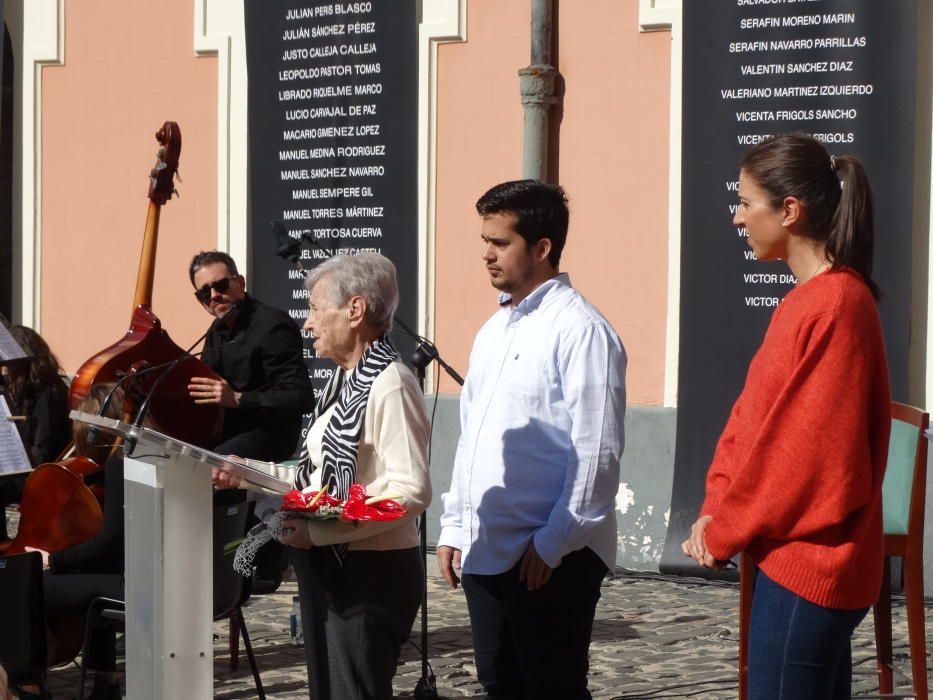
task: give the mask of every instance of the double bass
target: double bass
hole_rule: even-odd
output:
[[[70,405],[75,410],[96,384],[123,382],[127,395],[150,399],[148,417],[162,431],[186,442],[201,446],[213,446],[219,438],[223,417],[222,408],[214,405],[196,405],[188,395],[187,386],[192,376],[219,377],[201,361],[180,348],[173,342],[152,310],[152,292],[161,207],[175,194],[174,176],[177,171],[182,136],[176,123],[166,121],[156,135],[160,145],[155,166],[150,173],[149,203],[130,326],[123,338],[85,361],[72,381],[69,392]],[[74,546],[96,535],[103,523],[99,498],[84,484],[84,478],[101,467],[85,457],[78,456],[61,462],[43,464],[32,471],[26,482],[20,505],[20,524],[16,538],[5,547],[5,553],[23,552],[26,546],[54,552]],[[138,407],[129,399],[124,408],[126,420],[133,420]],[[162,370],[148,372],[138,371],[146,367]]]
[[[152,294],[161,207],[175,194],[174,177],[177,171],[181,145],[181,132],[176,122],[165,122],[155,136],[160,145],[155,166],[150,173],[149,204],[129,329],[122,339],[91,357],[80,367],[71,384],[69,393],[71,408],[76,408],[94,385],[119,381],[139,367],[165,365],[167,370],[142,374],[131,382],[134,395],[145,397],[151,393],[148,415],[161,431],[183,441],[203,447],[210,447],[217,443],[222,426],[223,409],[215,405],[196,405],[189,396],[187,386],[192,376],[221,378],[196,357],[187,354],[173,342],[152,310]]]

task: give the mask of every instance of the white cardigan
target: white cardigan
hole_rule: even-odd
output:
[[[367,402],[357,461],[357,482],[364,485],[368,496],[397,495],[396,500],[407,508],[407,515],[395,521],[348,523],[338,520],[308,521],[309,534],[315,545],[349,543],[349,550],[393,550],[419,546],[419,538],[414,519],[425,511],[431,500],[431,489],[427,456],[429,424],[424,398],[414,375],[400,362],[394,362],[373,381]],[[312,463],[318,465],[323,463],[321,447],[324,430],[334,410],[332,405],[310,428],[306,441]],[[250,466],[294,484],[295,467],[247,459]],[[320,486],[321,466],[312,475],[310,487],[316,490]]]

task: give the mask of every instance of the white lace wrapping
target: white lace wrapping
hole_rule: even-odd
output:
[[[253,576],[253,563],[260,548],[274,538],[280,542],[284,532],[282,524],[289,516],[295,517],[290,513],[278,511],[263,518],[263,522],[256,525],[248,532],[246,537],[236,550],[233,565],[234,570],[246,577]]]

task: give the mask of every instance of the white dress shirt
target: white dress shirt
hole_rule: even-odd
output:
[[[439,544],[461,549],[464,573],[495,574],[509,570],[523,556],[533,538],[537,554],[551,567],[559,565],[564,555],[588,546],[612,569],[617,550],[614,502],[619,483],[619,464],[624,447],[625,377],[626,357],[622,342],[604,317],[571,286],[567,274],[560,274],[539,286],[515,307],[506,305],[485,324],[474,341],[466,383],[460,398],[461,430],[449,493],[444,494]]]

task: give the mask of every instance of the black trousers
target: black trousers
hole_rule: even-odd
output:
[[[230,454],[251,459],[273,461],[281,461],[289,459],[297,449],[297,436],[290,439],[269,432],[260,428],[250,429],[226,438],[212,449],[215,452],[222,455]]]
[[[491,698],[506,700],[589,700],[591,695],[587,688],[588,654],[596,605],[599,599],[601,582],[608,568],[591,549],[585,548],[565,556],[547,583],[537,591],[530,592],[519,579],[520,562],[507,572],[494,575],[463,574],[462,580],[470,615],[479,680]]]
[[[84,573],[56,574],[46,571],[43,577],[43,582],[46,612],[50,625],[54,626],[57,620],[64,617],[85,615],[90,601],[99,596],[124,600],[124,574],[110,573]],[[87,664],[88,668],[97,671],[114,671],[116,667],[116,652],[115,629],[107,624],[95,629],[89,644]]]
[[[299,583],[302,621],[309,678],[309,696],[315,700],[391,700],[393,679],[403,643],[408,639],[421,600],[424,581],[423,561],[419,548],[384,551],[348,551],[341,567],[329,546],[306,549],[287,548]]]

